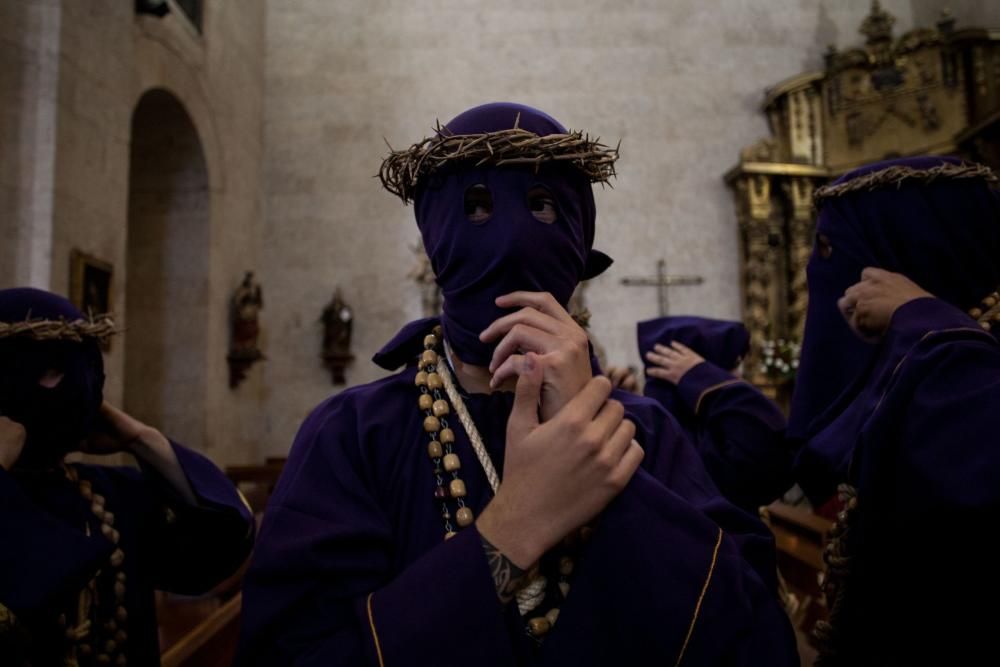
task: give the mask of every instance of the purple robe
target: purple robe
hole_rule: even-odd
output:
[[[405,370],[377,382],[349,389],[319,405],[302,425],[267,511],[245,586],[239,665],[545,665],[674,664],[683,652],[683,665],[793,665],[796,659],[793,635],[776,596],[773,541],[764,526],[720,497],[696,454],[663,409],[647,399],[618,392],[647,455],[627,489],[604,510],[575,567],[569,595],[551,632],[540,646],[527,637],[515,606],[500,604],[475,523],[445,542],[444,530],[414,382],[416,356],[434,320],[423,320],[407,326],[375,359],[390,369],[409,362]],[[463,395],[497,470],[503,469],[505,431],[513,393]],[[464,431],[458,427],[455,447],[468,488],[467,504],[478,516],[492,496]]]
[[[173,449],[199,504],[188,505],[155,469],[74,464],[81,480],[90,480],[93,492],[105,496],[107,510],[114,513],[114,527],[121,533],[119,545],[125,555],[121,570],[126,576],[125,602],[128,619],[118,627],[127,631],[126,654],[129,665],[158,666],[160,657],[154,601],[154,588],[185,594],[202,594],[237,570],[249,553],[253,542],[253,518],[231,483],[209,459],[174,443]],[[65,629],[56,622],[61,612],[74,619],[79,593],[97,574],[98,594],[95,603],[100,620],[114,619],[117,605],[113,591],[116,570],[108,565],[114,545],[101,534],[101,524],[81,495],[77,484],[68,480],[60,471],[33,474],[29,479],[15,467],[12,472],[0,471],[0,602],[16,615],[19,631],[30,643],[25,656],[31,666],[61,665],[66,648]],[[115,633],[92,626],[93,636],[99,636],[102,644]],[[84,524],[89,527],[90,537],[84,533]]]
[[[1000,348],[997,323],[990,334],[966,313],[1000,285],[1000,193],[984,174],[956,177],[939,170],[963,168],[955,158],[916,157],[865,166],[838,179],[837,186],[882,170],[910,170],[923,177],[864,187],[821,200],[816,231],[821,241],[808,264],[810,303],[789,431],[803,442],[795,464],[797,481],[817,504],[829,498],[839,483],[856,488],[856,508],[839,516],[848,524],[847,536],[831,549],[833,579],[838,586],[827,665],[984,664],[995,650],[992,634],[999,620],[992,528],[1000,518],[1000,454],[993,420],[1000,409]],[[864,344],[849,330],[835,300],[857,280],[867,265],[902,273],[938,298],[919,298],[897,308],[880,343]]]
[[[849,407],[812,439],[813,466],[829,466],[858,488],[859,524],[851,528],[852,568],[849,581],[850,611],[836,630],[849,638],[845,665],[864,657],[871,664],[975,664],[994,651],[993,632],[1000,620],[995,601],[1000,590],[995,578],[996,560],[992,529],[1000,518],[1000,463],[993,419],[1000,409],[1000,343],[962,311],[938,299],[926,298],[909,302],[895,313],[870,381]],[[844,442],[855,443],[853,449],[839,446]],[[820,459],[817,452],[826,452],[830,458]]]
[[[734,504],[755,513],[759,507],[775,500],[792,485],[792,451],[784,441],[785,419],[779,408],[756,388],[724,369],[735,368],[749,347],[749,334],[741,323],[694,317],[668,317],[638,323],[637,332],[640,354],[645,362],[645,354],[657,343],[665,345],[675,340],[690,347],[705,358],[705,362],[690,369],[677,385],[647,375],[644,394],[660,403],[674,416],[700,455],[709,473],[723,495]]]

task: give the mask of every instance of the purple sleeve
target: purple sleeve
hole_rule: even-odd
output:
[[[546,650],[560,654],[559,664],[618,664],[765,665],[780,667],[798,665],[793,632],[770,583],[763,581],[746,561],[740,539],[732,537],[714,518],[693,509],[691,504],[640,469],[626,490],[603,514],[580,565],[579,574],[557,622],[574,628],[575,632],[553,633]]]
[[[899,307],[893,315],[886,336],[886,343],[890,346],[903,349],[907,349],[919,343],[924,336],[930,332],[941,332],[957,329],[965,329],[982,330],[978,323],[967,314],[951,304],[933,297],[925,297],[912,300]]]
[[[724,388],[740,384],[743,381],[726,371],[709,362],[705,361],[694,366],[685,373],[678,384],[678,392],[683,402],[693,414],[697,415],[702,408],[702,403],[705,397]]]
[[[145,527],[144,549],[153,565],[158,587],[173,592],[196,595],[205,592],[235,572],[248,556],[253,544],[253,516],[233,484],[216,465],[202,455],[171,441],[172,448],[197,500],[197,505],[188,504],[156,470],[140,461],[143,484],[153,512]]]
[[[797,665],[794,635],[776,594],[776,569],[773,538],[757,517],[737,508],[720,496],[696,452],[671,417],[658,406],[647,401],[641,406],[627,406],[629,417],[637,421],[638,432],[644,434],[647,458],[629,485],[601,517],[585,567],[606,573],[593,579],[602,589],[598,594],[609,598],[606,609],[629,609],[628,617],[613,622],[629,624],[636,634],[636,663],[649,664],[648,655],[655,655],[659,663],[674,664],[683,656],[683,664]],[[580,581],[588,587],[590,579],[581,573]]]
[[[12,477],[0,467],[0,603],[19,616],[27,616],[43,610],[61,594],[81,588],[109,556],[110,549],[72,529],[36,506],[22,491]]]
[[[990,651],[997,613],[983,613],[982,601],[1000,596],[1000,587],[992,574],[996,568],[995,536],[991,529],[1000,519],[1000,450],[997,446],[996,416],[1000,411],[1000,343],[963,312],[937,299],[920,299],[902,306],[894,316],[886,341],[898,359],[889,367],[864,426],[853,464],[861,489],[878,489],[879,493],[860,497],[861,518],[869,523],[885,554],[885,571],[892,573],[884,588],[893,591],[893,619],[910,636],[922,636],[923,659],[939,662],[926,656],[953,655]]]
[[[678,393],[696,419],[695,444],[711,476],[724,496],[740,507],[752,511],[773,501],[791,486],[793,454],[784,439],[786,420],[779,408],[755,387],[710,363],[704,362],[690,369],[682,378],[678,387]]]
[[[511,664],[512,650],[499,603],[477,531],[470,526],[449,541],[443,541],[406,567],[396,561],[396,532],[407,527],[393,526],[377,495],[372,474],[364,460],[356,413],[341,397],[317,410],[303,425],[265,517],[259,541],[245,582],[241,639],[237,665],[397,665],[401,664],[468,665]],[[367,443],[376,448],[386,443]]]
[[[987,507],[1000,508],[1000,454],[995,444],[995,417],[1000,406],[1000,343],[963,312],[937,299],[920,299],[904,305],[895,313],[887,341],[899,359],[880,388],[871,416],[867,420],[862,443],[866,465],[877,467],[890,461],[882,456],[893,456],[895,490],[904,514],[916,524],[923,522],[927,512],[946,507],[955,514],[948,523]],[[880,442],[900,440],[906,446],[894,451]],[[862,467],[861,475],[874,474]]]
[[[377,658],[380,664],[445,664],[464,665],[491,665],[512,663],[512,652],[500,604],[478,532],[473,524],[408,567],[387,585],[358,602],[359,612],[367,617],[376,656],[369,649],[368,656]],[[443,621],[447,626],[448,640],[445,648],[438,631]]]

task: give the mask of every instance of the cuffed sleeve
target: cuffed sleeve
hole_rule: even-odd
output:
[[[678,385],[678,392],[687,408],[694,414],[698,415],[703,400],[707,394],[722,388],[740,383],[743,381],[733,376],[731,372],[726,371],[707,361],[698,364],[687,371],[681,379]]]
[[[180,495],[156,470],[140,461],[143,484],[148,485],[147,492],[151,500],[151,516],[144,531],[146,546],[151,562],[155,564],[157,586],[171,592],[194,594],[205,592],[236,571],[248,556],[253,544],[253,516],[232,483],[217,466],[202,455],[171,441],[171,446],[197,500],[195,505],[187,503]]]
[[[364,598],[363,603],[358,605],[363,625],[367,625],[371,635],[369,661],[380,666],[419,664],[452,665],[497,665],[514,664],[503,615],[478,532],[474,524],[423,556],[386,586]],[[444,643],[438,630],[446,618],[448,633],[460,637],[475,637],[477,641]]]

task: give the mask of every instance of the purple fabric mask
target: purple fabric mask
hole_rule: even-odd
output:
[[[646,368],[651,364],[644,357],[656,344],[667,345],[676,341],[688,346],[711,363],[725,370],[734,369],[749,350],[750,334],[741,322],[719,320],[690,316],[674,316],[654,319],[637,324],[637,336],[640,355]],[[675,386],[668,382],[647,376],[644,394],[657,400],[673,412],[680,409]]]
[[[587,178],[571,166],[543,164],[539,170],[505,167],[454,167],[434,174],[419,185],[415,201],[415,216],[444,300],[441,322],[447,339],[461,360],[475,365],[488,366],[496,344],[480,343],[479,334],[493,321],[511,311],[495,306],[496,297],[517,290],[548,291],[565,307],[579,281],[597,275],[611,263],[609,258],[592,250],[596,214],[591,186]],[[466,111],[447,124],[445,130],[455,134],[472,134],[512,128],[519,114],[518,127],[543,135],[567,131],[553,119],[538,110],[515,104],[489,104]],[[466,212],[466,192],[475,186],[484,186],[492,200],[492,214],[483,222],[471,222]],[[529,192],[537,188],[546,190],[555,204],[556,220],[549,224],[537,220],[529,204]]]
[[[44,341],[16,337],[0,339],[0,413],[23,425],[28,433],[25,449],[18,463],[20,467],[43,467],[57,463],[65,453],[72,450],[95,426],[103,396],[104,373],[102,356],[96,340],[79,342],[58,340]],[[0,289],[0,321],[12,323],[29,319],[41,319],[74,321],[84,317],[69,301],[57,295],[31,288]],[[41,387],[37,381],[50,369],[63,373],[62,381],[54,388]]]
[[[868,191],[858,191],[823,201],[816,232],[828,238],[831,251],[825,258],[817,246],[808,264],[809,302],[798,379],[792,401],[789,437],[808,441],[843,413],[863,388],[873,368],[879,348],[861,341],[848,327],[835,303],[847,288],[859,281],[862,269],[872,266],[903,274],[934,295],[966,311],[1000,285],[1000,195],[981,179],[954,180],[941,178],[928,184],[910,183]],[[958,159],[946,157],[919,157],[887,161],[860,168],[838,179],[837,184],[896,165],[925,170],[944,163],[961,164]],[[806,459],[823,460],[826,464],[809,464],[814,469],[831,467],[843,459],[853,442],[810,442],[800,456],[800,469]],[[845,451],[827,451],[841,446]]]

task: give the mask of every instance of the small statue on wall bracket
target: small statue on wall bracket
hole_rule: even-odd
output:
[[[229,351],[227,358],[230,370],[230,387],[235,388],[245,379],[247,371],[253,364],[266,358],[258,347],[259,331],[259,313],[263,306],[261,286],[256,282],[252,271],[246,271],[243,281],[234,293],[230,303],[230,311],[231,333]]]
[[[331,302],[325,307],[321,319],[324,329],[322,356],[326,368],[330,371],[332,383],[336,385],[342,385],[346,383],[344,372],[347,366],[355,357],[350,351],[353,323],[353,312],[351,308],[343,299],[340,289],[336,288]]]

